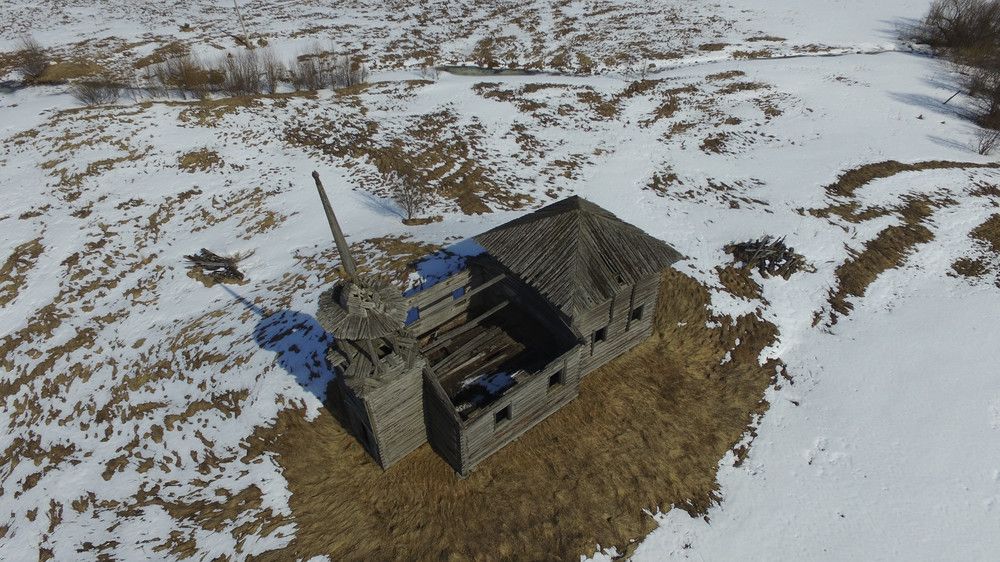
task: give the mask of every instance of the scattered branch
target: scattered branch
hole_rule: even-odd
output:
[[[193,272],[218,283],[239,283],[245,281],[245,276],[238,268],[238,263],[250,256],[253,252],[243,255],[237,254],[233,256],[221,256],[206,249],[202,248],[198,254],[184,256],[188,263],[188,268]]]
[[[785,237],[775,239],[770,236],[765,236],[759,239],[740,243],[731,244],[725,247],[725,251],[730,254],[747,269],[756,268],[763,277],[780,276],[786,279],[793,273],[807,268],[804,258],[784,243]]]

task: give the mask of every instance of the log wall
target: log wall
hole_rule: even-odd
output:
[[[437,376],[429,366],[424,370],[424,414],[428,441],[434,450],[457,472],[462,473],[462,424],[450,400],[437,380]]]
[[[427,441],[424,413],[422,362],[417,362],[414,366],[383,386],[367,391],[360,402],[375,444],[369,450],[384,469],[388,468]],[[358,400],[352,400],[356,405]]]
[[[462,444],[462,460],[460,473],[465,476],[479,463],[495,452],[516,439],[577,396],[579,392],[579,359],[580,347],[575,347],[536,373],[528,375],[510,390],[498,401],[469,418],[464,425]],[[495,414],[510,406],[510,419],[496,423]],[[549,387],[550,376],[560,371],[563,373],[563,383]]]
[[[659,274],[643,277],[633,285],[627,287],[612,298],[573,319],[573,324],[585,339],[581,368],[582,374],[586,375],[627,351],[644,340],[651,334],[659,284]],[[595,341],[596,332],[603,328],[605,332],[603,341]],[[633,320],[632,313],[641,306],[641,318]]]

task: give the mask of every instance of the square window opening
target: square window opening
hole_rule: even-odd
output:
[[[508,405],[503,408],[495,413],[494,416],[495,426],[499,426],[511,419],[511,405]]]
[[[594,332],[592,337],[594,343],[606,341],[607,337],[607,326],[599,329]]]
[[[642,319],[644,311],[644,307],[640,305],[631,311],[631,321],[638,321]]]
[[[548,388],[551,389],[555,387],[559,387],[565,383],[564,371],[561,370],[549,376],[548,383]]]

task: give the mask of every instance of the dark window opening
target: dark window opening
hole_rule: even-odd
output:
[[[498,426],[511,419],[511,405],[507,405],[507,406],[500,410],[495,413],[494,416],[495,426]]]
[[[563,385],[565,382],[564,372],[561,370],[549,376],[548,383],[548,388],[550,389]]]
[[[638,306],[631,311],[631,321],[638,321],[642,319],[644,310],[644,306]]]
[[[606,341],[607,337],[607,327],[604,327],[597,330],[593,333],[593,342],[595,343],[599,342]]]

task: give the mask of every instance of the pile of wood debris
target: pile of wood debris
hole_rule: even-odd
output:
[[[187,266],[194,276],[210,287],[209,281],[216,283],[227,283],[240,284],[245,282],[245,277],[238,267],[238,263],[250,255],[221,256],[206,249],[202,248],[198,254],[184,256],[187,261]]]
[[[780,276],[787,279],[795,272],[809,268],[803,257],[785,244],[785,236],[776,239],[770,236],[765,236],[755,240],[727,245],[724,250],[733,256],[746,269],[756,268],[763,277]]]

